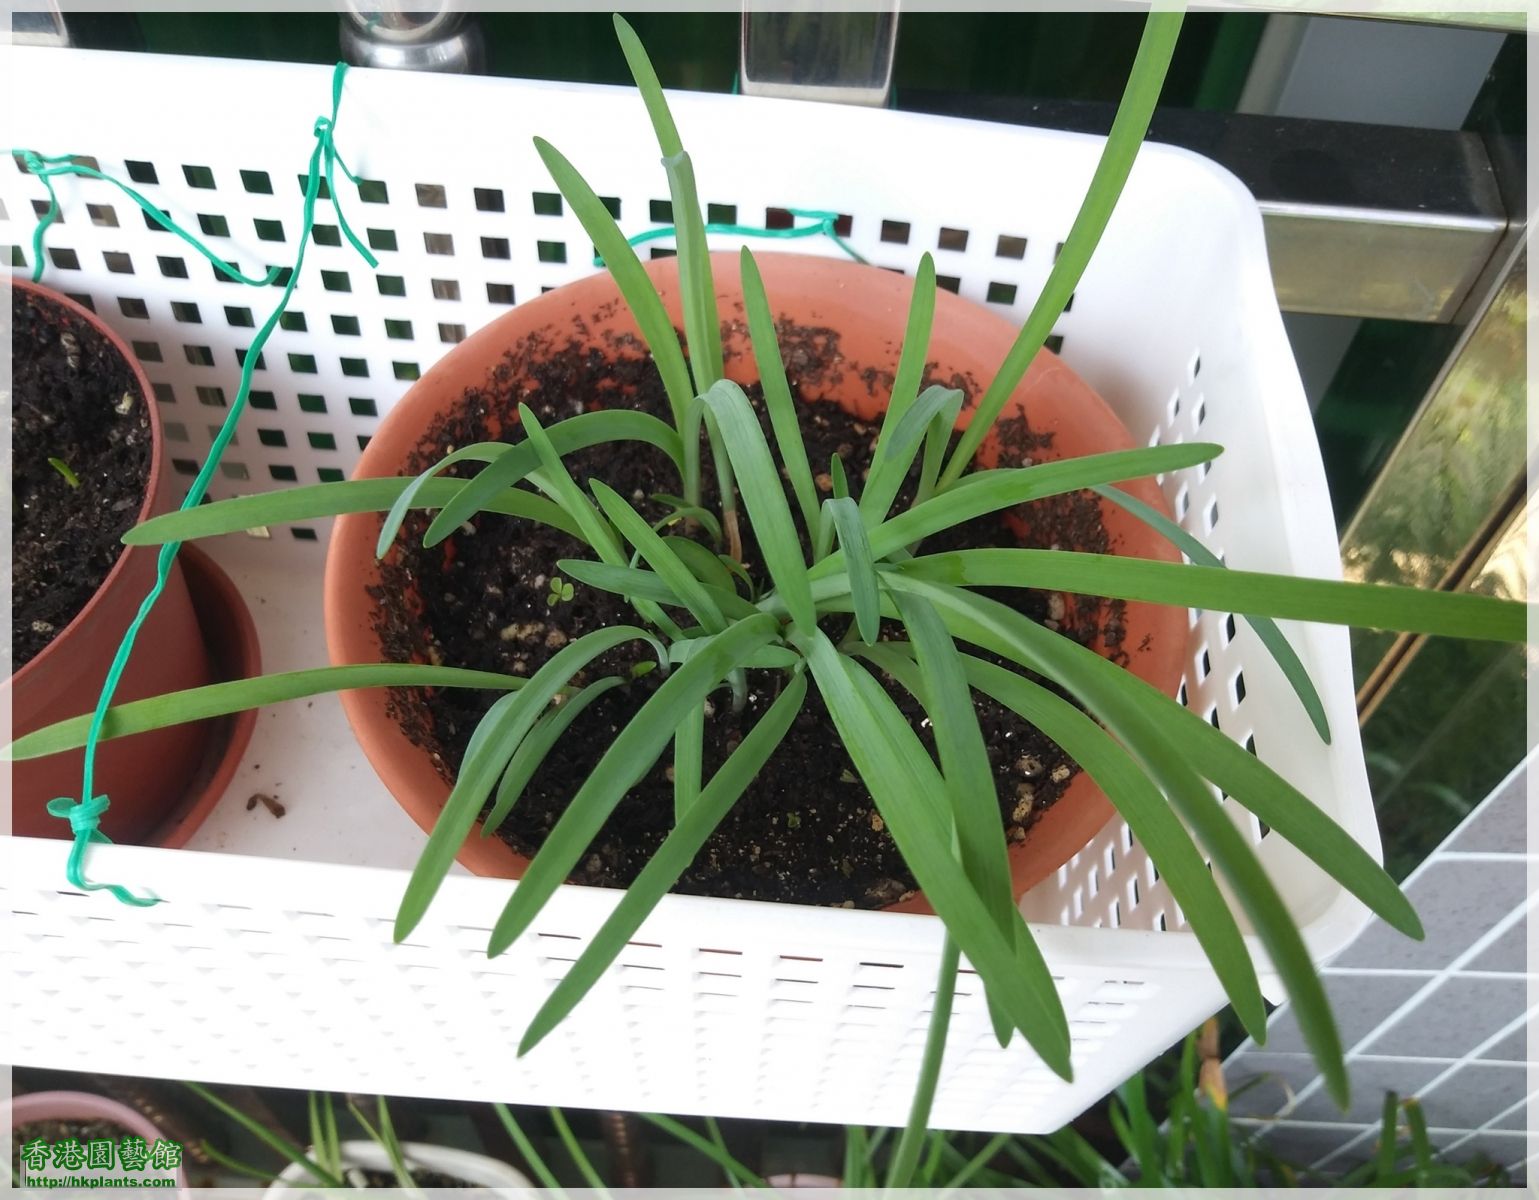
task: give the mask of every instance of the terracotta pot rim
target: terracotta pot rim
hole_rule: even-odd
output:
[[[261,673],[260,638],[248,605],[231,578],[206,551],[191,543],[183,545],[178,554],[198,621],[198,631],[208,651],[212,684],[254,677]],[[171,850],[182,847],[207,820],[224,795],[248,747],[256,726],[258,709],[247,709],[221,717],[207,719],[201,771],[189,784],[179,803],[137,843]],[[209,633],[214,624],[219,631]]]
[[[612,323],[627,337],[634,326],[628,315],[613,317],[625,307],[605,275],[597,274],[533,298],[483,327],[423,375],[387,418],[361,459],[354,479],[397,475],[434,414],[449,411],[467,388],[481,387],[506,346],[572,318],[590,325],[594,342]],[[869,370],[896,359],[907,302],[903,280],[881,269],[819,256],[774,253],[758,260],[772,304],[795,320],[837,326],[849,341],[840,348],[844,378],[864,382],[865,392],[832,379],[830,397],[869,421],[863,409],[870,392]],[[375,582],[373,513],[338,517],[332,533],[324,576],[325,626],[330,660],[337,665],[382,659],[365,582]],[[1045,431],[1054,433],[1057,458],[1138,445],[1106,403],[1057,356],[1043,351],[1013,393],[1006,412],[1018,412],[1034,400]],[[433,828],[449,789],[423,749],[411,744],[377,692],[355,691],[341,695],[344,712],[371,765],[404,810],[425,830]],[[1083,771],[1020,843],[1010,844],[1014,893],[1019,896],[1063,866],[1116,814],[1112,804]],[[945,292],[938,297],[931,356],[980,385],[1017,331],[999,315]],[[1123,627],[1134,673],[1174,693],[1184,643],[1174,632],[1182,617],[1152,615],[1157,606],[1127,603]],[[529,861],[500,840],[470,835],[456,853],[458,861],[476,874],[518,878]],[[1144,527],[1104,501],[1112,552],[1136,552],[1173,560],[1175,552]],[[737,288],[736,256],[712,254],[718,298],[730,305]],[[671,311],[677,303],[676,259],[646,264]],[[1151,478],[1126,484],[1151,503],[1165,504]],[[929,912],[922,895],[886,906],[884,911]],[[736,353],[727,369],[752,372],[748,358]]]
[[[25,278],[12,277],[12,286],[45,303],[54,305],[84,321],[105,338],[125,362],[139,387],[148,416],[151,435],[150,468],[145,483],[144,497],[133,524],[140,524],[150,518],[157,503],[164,464],[165,448],[161,421],[153,390],[142,365],[122,338],[93,312],[61,293]],[[126,569],[132,547],[123,546],[111,568],[98,585],[88,601],[36,656],[9,677],[6,686],[17,687],[34,675],[42,673],[50,659],[66,652],[70,636],[91,617]]]

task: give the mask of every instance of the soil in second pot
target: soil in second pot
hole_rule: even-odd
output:
[[[418,1168],[408,1159],[407,1166],[412,1179],[419,1188],[428,1189],[447,1188],[460,1189],[493,1190],[446,1173]],[[376,1170],[368,1168],[352,1168],[347,1173],[350,1177],[361,1176],[366,1188],[399,1189],[401,1184],[393,1172]]]
[[[13,670],[19,670],[51,642],[89,602],[123,552],[120,537],[134,524],[143,504],[152,448],[150,418],[134,372],[111,343],[75,314],[43,304],[20,289],[12,289],[13,375],[11,406],[12,457],[9,466],[13,505]]]
[[[558,559],[593,557],[588,548],[568,535],[521,519],[482,514],[440,545],[425,551],[420,542],[430,516],[413,513],[382,567],[376,623],[387,661],[426,661],[530,676],[567,642],[602,627],[638,622],[634,610],[619,596],[575,584],[571,599],[552,600]],[[916,887],[813,686],[790,732],[675,887],[682,893],[870,908],[900,901]],[[509,350],[489,380],[426,432],[409,470],[424,469],[453,447],[484,440],[517,440],[516,405],[527,402],[546,426],[586,410],[622,406],[668,418],[667,400],[655,368],[629,345],[611,345],[609,354],[574,343],[559,348],[538,335]],[[603,753],[660,683],[655,670],[605,693],[577,718],[533,778],[497,834],[523,854],[536,852]],[[996,781],[1002,824],[1016,841],[1060,795],[1078,768],[1053,742],[1001,705],[974,694]],[[620,803],[571,876],[574,883],[626,887],[674,827],[672,752],[666,748],[656,764]],[[818,362],[838,361],[835,331],[781,328],[810,462],[825,465],[838,452],[852,480],[862,479],[879,429],[821,398]],[[1039,502],[983,519],[925,540],[925,551],[1022,544],[1104,551],[1108,545],[1095,498],[1082,492]],[[453,779],[475,726],[499,693],[402,688],[393,694],[393,712],[411,738],[433,754],[446,778]],[[579,486],[598,478],[624,495],[651,521],[669,512],[649,497],[682,490],[671,462],[647,445],[623,442],[576,453],[565,459]],[[1116,653],[1122,608],[1093,598],[1011,590],[989,593],[1027,615],[1088,643],[1100,633]],[[703,774],[707,781],[774,700],[783,677],[773,671],[748,672],[748,705],[735,714],[725,689],[715,694],[708,709]],[[596,660],[575,682],[623,676],[652,655],[640,642],[623,645]],[[1017,418],[998,427],[1007,460],[1025,461],[1046,442]],[[924,712],[900,686],[879,676],[928,747],[934,743]],[[744,567],[763,585],[765,573],[745,524]],[[843,637],[849,617],[824,621],[830,636]],[[891,379],[868,378],[873,395],[885,395]],[[832,487],[827,474],[816,477],[822,495]],[[946,380],[970,394],[972,381]]]
[[[55,1118],[29,1122],[13,1128],[12,1180],[21,1180],[21,1149],[39,1138],[49,1145],[73,1139],[83,1148],[91,1141],[109,1140],[116,1145],[124,1137],[134,1136],[134,1132],[106,1119],[75,1119]]]

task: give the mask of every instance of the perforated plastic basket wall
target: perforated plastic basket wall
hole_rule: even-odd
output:
[[[5,947],[14,1062],[153,1076],[822,1121],[902,1122],[931,1004],[940,929],[930,918],[669,897],[592,997],[529,1059],[512,1053],[525,1022],[615,900],[614,893],[567,887],[507,957],[484,958],[485,935],[511,884],[455,875],[409,945],[391,946],[389,923],[421,839],[358,754],[331,699],[265,711],[239,778],[190,851],[103,847],[90,858],[93,875],[155,890],[166,902],[145,910],[63,888],[64,843],[7,840],[11,935]],[[340,240],[325,213],[286,327],[268,345],[252,404],[214,490],[218,496],[343,476],[384,410],[450,345],[509,305],[590,271],[590,245],[558,201],[529,144],[537,132],[560,146],[616,204],[628,232],[652,228],[667,190],[639,98],[622,90],[356,71],[348,75],[338,144],[366,187],[340,184],[349,217],[382,258],[377,277]],[[1255,203],[1229,175],[1195,155],[1146,147],[1100,253],[1058,329],[1065,358],[1107,398],[1141,441],[1217,440],[1228,448],[1215,467],[1163,480],[1177,513],[1234,566],[1338,576],[1334,529],[1310,422],[1273,298]],[[849,214],[849,241],[878,264],[909,270],[928,248],[947,286],[1020,319],[1045,278],[1095,163],[1097,139],[888,112],[678,94],[675,108],[714,217],[761,225],[769,208],[822,208]],[[329,109],[330,71],[297,66],[32,49],[15,53],[13,145],[93,157],[249,269],[291,261],[314,118]],[[1117,823],[1026,900],[1072,1019],[1076,1083],[1056,1081],[1020,1043],[998,1050],[976,988],[962,987],[934,1121],[938,1127],[1041,1131],[1061,1124],[1217,1008],[1222,996],[1164,886]],[[87,302],[136,346],[154,384],[180,472],[193,471],[236,386],[237,359],[278,294],[226,283],[106,185],[64,181],[45,281]],[[1247,626],[1214,611],[1191,616],[1187,701],[1290,778],[1372,849],[1378,847],[1355,727],[1346,637],[1332,630],[1287,628],[1324,694],[1337,739],[1324,748]],[[210,547],[251,597],[269,671],[323,663],[319,583],[326,527],[226,538]],[[1339,946],[1359,921],[1356,903],[1270,837],[1260,852],[1321,956]],[[11,164],[2,175],[3,232],[25,270],[39,182]],[[245,806],[254,791],[279,795],[287,816]],[[796,249],[839,254],[820,238]]]

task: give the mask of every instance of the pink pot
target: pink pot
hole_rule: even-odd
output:
[[[54,1091],[19,1095],[5,1106],[11,1130],[36,1122],[53,1120],[78,1121],[103,1120],[119,1126],[130,1134],[143,1138],[149,1146],[166,1137],[153,1123],[135,1110],[121,1103],[96,1094],[70,1091]],[[175,1172],[177,1188],[184,1194],[187,1188],[185,1170],[179,1167]],[[82,1169],[81,1175],[88,1176],[92,1173]]]

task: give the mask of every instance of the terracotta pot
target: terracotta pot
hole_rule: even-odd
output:
[[[253,723],[224,719],[179,726],[100,743],[95,783],[111,799],[100,828],[116,842],[138,843],[151,839],[181,812],[223,792]],[[14,737],[92,710],[123,635],[155,579],[157,547],[126,548],[89,602],[45,649],[0,686],[0,707],[10,708]],[[196,605],[179,555],[157,603],[143,627],[114,699],[124,702],[210,683],[219,677],[199,624],[213,625],[217,597],[235,624],[216,633],[226,644],[233,635],[244,647],[226,655],[239,669],[256,662],[255,635],[238,596],[230,604],[228,582],[199,555],[197,569],[208,587],[207,603]],[[69,838],[69,823],[45,813],[46,802],[61,795],[79,799],[84,754],[79,750],[11,764],[13,834],[20,836]],[[139,522],[172,507],[162,496],[166,457],[159,413],[143,369],[118,336],[82,305],[18,278],[12,284],[41,304],[86,324],[108,341],[131,367],[150,422],[153,452]],[[179,823],[175,837],[192,833]]]
[[[119,1126],[126,1134],[141,1137],[151,1148],[157,1140],[166,1140],[164,1135],[152,1122],[135,1110],[121,1103],[96,1094],[70,1091],[55,1091],[18,1095],[4,1107],[11,1131],[36,1122],[51,1121],[85,1122],[104,1121]],[[111,1169],[81,1170],[75,1174],[86,1178],[127,1179],[136,1177],[115,1166]],[[187,1184],[184,1169],[178,1168],[171,1172],[160,1172],[158,1176],[173,1175],[177,1189],[185,1191]],[[61,1173],[51,1168],[53,1175]],[[144,1174],[151,1175],[147,1167]]]
[[[261,674],[260,646],[255,623],[241,593],[226,573],[195,544],[184,544],[178,554],[209,661],[213,682],[252,678]],[[143,844],[177,849],[185,844],[209,816],[228,788],[254,732],[258,710],[249,709],[202,722],[205,732],[201,756],[178,802],[164,807],[153,827],[144,834]]]
[[[891,372],[896,366],[912,285],[904,276],[839,260],[770,253],[757,259],[775,315],[801,325],[837,329],[843,369],[826,374],[822,393],[864,418],[873,419],[885,405],[885,393],[868,385],[865,368]],[[467,389],[484,385],[507,348],[538,329],[559,328],[563,340],[584,324],[593,343],[606,333],[635,335],[636,327],[609,277],[600,273],[527,301],[467,339],[418,381],[381,424],[360,461],[355,478],[398,476],[435,415],[458,404]],[[1056,356],[1044,350],[1013,395],[1004,415],[1026,411],[1033,431],[1054,434],[1053,449],[1041,457],[1062,458],[1135,447],[1134,440],[1099,397]],[[338,518],[329,550],[325,583],[326,630],[331,658],[335,664],[378,662],[383,658],[366,589],[380,582],[373,551],[380,519],[372,513]],[[343,705],[364,751],[388,788],[425,831],[433,826],[450,791],[426,753],[412,744],[388,713],[386,691],[343,692]],[[1013,880],[1017,896],[1061,866],[1105,824],[1114,810],[1090,778],[1081,772],[1022,842],[1011,846]],[[989,380],[1016,336],[1009,322],[943,290],[937,298],[929,357],[941,378],[956,372],[981,385]],[[1172,694],[1179,680],[1186,614],[1174,609],[1131,603],[1126,606],[1124,643],[1134,673]],[[1104,504],[1103,517],[1115,551],[1176,562],[1176,551],[1120,510]],[[479,826],[459,853],[459,861],[475,873],[518,878],[528,862],[499,839],[479,837]],[[715,254],[713,267],[723,318],[742,316],[737,255]],[[663,258],[647,265],[677,326],[682,326],[675,261]],[[742,384],[758,379],[745,333],[737,332],[728,347],[726,374]],[[1164,510],[1166,506],[1152,479],[1126,485],[1129,491]],[[991,437],[980,452],[981,463],[995,466],[998,450]],[[921,898],[896,907],[928,912]]]

